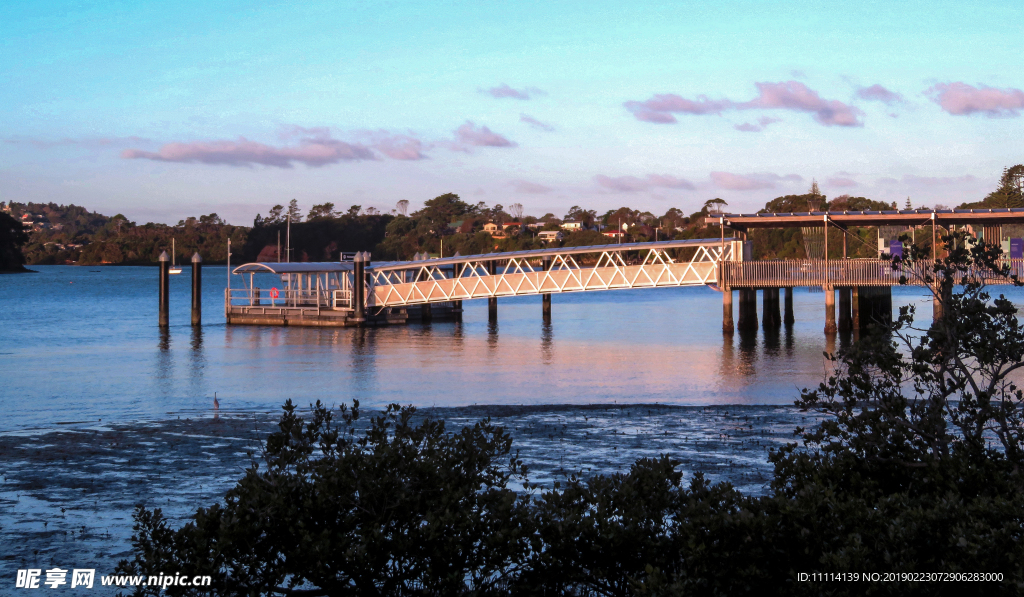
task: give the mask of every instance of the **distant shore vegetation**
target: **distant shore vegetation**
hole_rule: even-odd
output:
[[[294,199],[255,217],[252,227],[226,224],[216,213],[183,219],[175,225],[133,222],[120,213],[109,217],[72,204],[0,202],[0,211],[5,217],[0,232],[0,270],[47,264],[155,264],[161,252],[170,250],[174,238],[177,263],[187,263],[197,251],[207,263],[225,263],[228,238],[232,241],[233,261],[334,261],[343,253],[369,251],[375,260],[407,260],[418,254],[444,256],[477,254],[561,246],[580,246],[673,239],[708,238],[720,234],[717,228],[704,226],[705,216],[729,210],[726,199],[711,198],[692,214],[673,207],[661,214],[625,206],[601,213],[574,205],[564,214],[529,215],[520,204],[468,203],[455,193],[447,193],[426,201],[422,209],[408,213],[409,201],[399,201],[389,213],[353,204],[344,210],[329,202],[315,204],[305,213]],[[767,202],[761,213],[776,212],[883,210],[925,208],[908,200],[902,205],[847,195],[826,198],[814,183],[805,194],[780,196]],[[803,229],[751,230],[755,259],[800,259],[815,251],[823,239],[805,238]],[[1024,164],[1005,169],[996,189],[980,201],[961,204],[963,208],[1024,207]],[[876,227],[850,228],[846,251],[849,257],[877,257],[879,231]],[[829,231],[829,257],[842,257],[842,230]],[[931,234],[913,240],[919,248],[930,249]]]

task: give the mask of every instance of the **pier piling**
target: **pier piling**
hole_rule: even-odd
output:
[[[194,326],[201,326],[201,313],[202,259],[198,252],[192,256],[192,291],[191,324]]]
[[[730,335],[734,333],[733,304],[733,293],[732,289],[728,287],[723,287],[723,333]]]
[[[551,293],[544,293],[542,296],[542,315],[545,321],[549,321],[551,316]],[[548,256],[542,259],[542,268],[545,272],[550,270],[551,266],[551,260]]]
[[[497,320],[497,308],[498,306],[496,297],[488,297],[488,314],[489,320]],[[493,259],[487,262],[487,268],[488,274],[492,276],[496,275],[496,263]]]
[[[852,331],[851,289],[847,287],[838,289],[839,301],[838,323],[837,327],[839,331],[844,332]]]
[[[835,289],[831,286],[824,286],[825,302],[825,326],[824,330],[825,334],[835,334],[837,331],[836,320]]]
[[[851,293],[851,327],[855,332],[859,332],[861,329],[860,304],[860,297],[859,288],[855,286],[850,289]]]
[[[357,252],[353,260],[353,300],[354,316],[352,320],[357,323],[365,322],[365,291],[364,258],[362,252]]]
[[[742,331],[757,330],[758,326],[756,307],[757,291],[751,288],[739,289],[739,320],[736,328]]]
[[[169,278],[170,258],[167,252],[163,251],[159,257],[159,313],[158,318],[160,327],[169,327]]]
[[[780,305],[779,298],[779,290],[776,288],[764,288],[762,291],[762,324],[765,329],[772,329],[780,327],[781,323]]]
[[[786,287],[784,290],[784,322],[787,326],[793,324],[795,321],[793,306],[793,287]]]

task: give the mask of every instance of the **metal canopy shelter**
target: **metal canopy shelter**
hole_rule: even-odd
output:
[[[722,225],[740,231],[756,228],[777,228],[822,226],[826,216],[828,223],[844,227],[857,226],[919,226],[934,223],[938,226],[946,227],[956,225],[995,226],[1009,224],[1024,224],[1024,208],[1000,208],[996,209],[901,210],[883,211],[824,211],[785,213],[726,214],[705,217],[704,225]]]

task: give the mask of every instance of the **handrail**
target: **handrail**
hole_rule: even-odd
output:
[[[932,275],[932,263],[926,262],[901,264],[899,269],[893,269],[892,261],[881,259],[806,260],[771,260],[740,262],[727,262],[723,264],[721,287],[747,287],[830,286],[836,287],[851,286],[895,286],[900,284],[901,276],[906,276],[908,285],[923,285],[926,277]],[[987,272],[973,270],[968,274],[982,279],[991,284],[1005,284],[1009,281],[1004,277]],[[1009,265],[1011,274],[1024,275],[1024,259],[1003,259],[1000,263]]]
[[[347,290],[287,289],[277,290],[277,296],[272,296],[273,290],[259,288],[247,289],[230,288],[225,290],[226,307],[280,307],[307,308],[311,307],[331,309],[349,309],[351,304],[351,292]]]

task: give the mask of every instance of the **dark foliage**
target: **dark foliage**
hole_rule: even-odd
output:
[[[24,230],[22,223],[9,215],[0,211],[0,271],[20,271],[24,270],[25,259],[22,253],[22,248],[28,241],[28,235]]]

